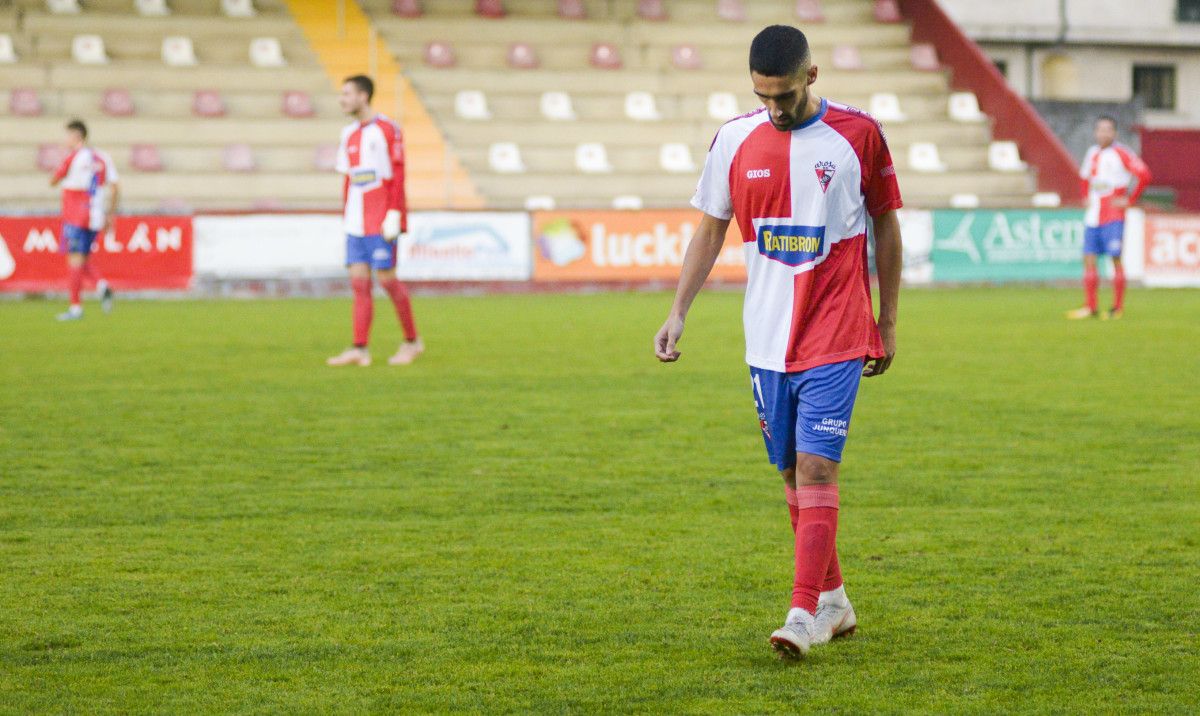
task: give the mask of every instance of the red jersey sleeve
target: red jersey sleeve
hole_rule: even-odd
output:
[[[405,152],[402,132],[398,126],[393,124],[389,136],[390,145],[389,150],[390,159],[392,166],[392,176],[388,184],[388,199],[387,206],[388,210],[399,210],[401,217],[401,232],[407,232],[408,228],[407,205],[405,187]]]
[[[863,153],[862,179],[867,211],[873,217],[877,217],[887,212],[902,208],[903,204],[892,158],[885,138],[878,124],[874,123],[873,130],[867,133]]]
[[[1124,166],[1135,178],[1135,185],[1129,196],[1129,204],[1136,203],[1148,185],[1152,178],[1150,170],[1143,160],[1130,151],[1122,147],[1117,147],[1117,152]]]

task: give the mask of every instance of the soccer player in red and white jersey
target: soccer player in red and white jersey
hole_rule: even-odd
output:
[[[843,585],[835,543],[839,508],[838,470],[860,378],[882,375],[893,361],[902,255],[900,229],[896,211],[903,205],[886,140],[877,122],[861,111],[821,98],[809,90],[819,76],[804,35],[796,28],[778,25],[765,28],[750,45],[750,72],[754,91],[765,107],[727,122],[714,138],[692,204],[704,213],[686,253],[674,302],[667,319],[655,337],[655,354],[661,362],[676,362],[685,318],[721,251],[729,221],[736,219],[742,236],[748,276],[743,315],[751,385],[768,456],[783,478],[794,536],[795,571],[790,606],[784,625],[770,636],[770,643],[783,658],[800,657],[814,645],[852,632],[858,622]],[[873,313],[867,250],[868,223],[873,229],[880,296],[879,319]]]
[[[1083,161],[1080,174],[1087,206],[1085,218],[1084,253],[1084,273],[1085,305],[1066,314],[1070,319],[1082,319],[1100,316],[1098,309],[1098,256],[1103,254],[1111,257],[1113,264],[1113,284],[1114,296],[1112,306],[1101,318],[1116,319],[1122,317],[1126,279],[1121,259],[1126,209],[1135,204],[1149,183],[1151,175],[1147,166],[1130,148],[1116,141],[1118,135],[1116,120],[1108,115],[1097,118],[1094,129],[1096,144],[1089,149]]]
[[[346,78],[342,86],[339,98],[341,109],[354,118],[354,122],[343,129],[336,161],[336,169],[344,175],[343,196],[347,263],[353,295],[353,345],[342,353],[329,359],[326,364],[333,366],[355,365],[368,367],[371,363],[368,342],[373,313],[372,273],[392,301],[403,330],[405,340],[388,362],[393,365],[409,365],[424,351],[424,345],[417,332],[407,287],[396,277],[397,248],[401,235],[407,231],[407,210],[404,183],[405,156],[401,131],[397,123],[371,110],[374,82],[363,74]]]
[[[70,304],[68,310],[57,317],[62,321],[78,320],[84,317],[80,294],[85,277],[95,282],[104,312],[111,312],[113,294],[107,282],[99,276],[89,261],[89,256],[98,234],[109,231],[119,196],[118,174],[110,155],[87,144],[88,130],[81,120],[72,120],[66,127],[66,146],[68,153],[49,181],[51,186],[62,186],[62,231],[60,249],[67,257]]]

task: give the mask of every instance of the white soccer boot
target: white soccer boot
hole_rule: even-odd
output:
[[[855,630],[857,623],[855,612],[845,593],[844,585],[836,589],[821,593],[814,621],[811,644],[816,645],[827,643],[835,638],[852,635]]]
[[[354,365],[362,367],[367,367],[371,365],[371,357],[368,351],[364,348],[351,347],[342,353],[327,360],[326,364],[330,366],[343,366]]]
[[[771,645],[781,659],[792,660],[801,658],[808,653],[810,646],[814,624],[814,616],[805,610],[798,608],[792,608],[788,613],[784,626],[772,633],[769,640]]]

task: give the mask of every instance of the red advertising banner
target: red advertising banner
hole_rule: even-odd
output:
[[[187,289],[193,276],[193,237],[191,217],[134,216],[115,218],[113,230],[96,238],[90,259],[97,270],[115,289]],[[39,291],[64,289],[67,280],[66,257],[60,250],[61,222],[58,217],[0,217],[0,291]]]
[[[1187,286],[1200,286],[1200,215],[1161,215],[1147,214],[1145,224],[1145,251],[1144,280],[1149,284]]]
[[[652,210],[638,211],[604,210],[600,211],[555,211],[533,212],[534,281],[547,282],[605,282],[674,281],[678,278],[684,254],[702,214],[695,210]],[[715,279],[727,281],[746,281],[746,270],[740,234],[735,224],[731,223],[724,246],[711,275]]]

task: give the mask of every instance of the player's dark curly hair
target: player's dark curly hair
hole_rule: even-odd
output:
[[[358,89],[366,94],[369,103],[373,97],[374,91],[374,82],[370,77],[360,74],[346,77],[342,83],[353,83]]]
[[[66,129],[79,133],[83,139],[87,139],[88,135],[88,131],[86,125],[80,119],[73,119],[66,125]]]
[[[782,25],[773,25],[765,28],[757,34],[751,44],[749,62],[751,72],[770,77],[791,77],[810,61],[810,50],[806,36],[798,28]]]

